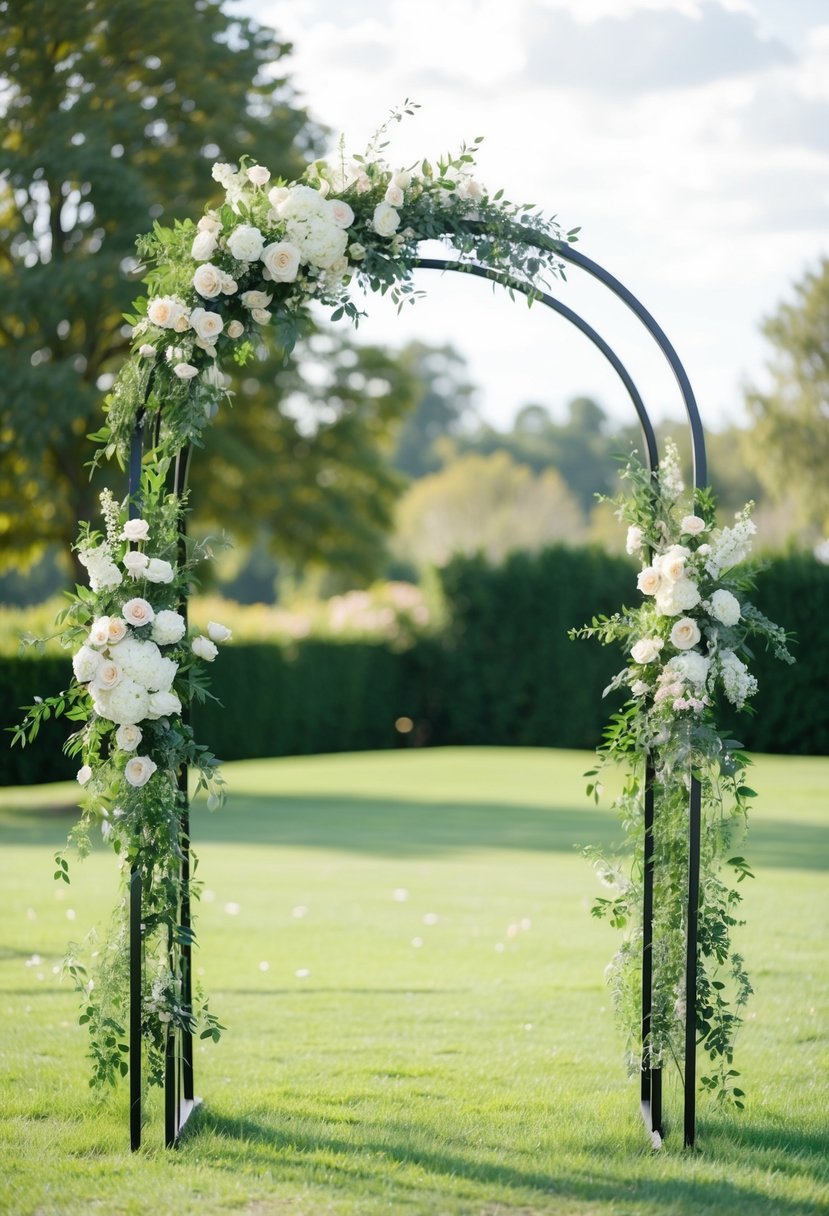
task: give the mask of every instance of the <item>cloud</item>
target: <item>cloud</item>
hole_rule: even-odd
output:
[[[673,9],[625,9],[622,16],[603,17],[589,22],[577,19],[570,11],[561,8],[549,9],[537,4],[524,15],[528,60],[521,77],[550,87],[625,96],[687,88],[792,62],[795,56],[777,37],[763,36],[752,13],[727,9],[716,3],[706,3],[695,13]]]

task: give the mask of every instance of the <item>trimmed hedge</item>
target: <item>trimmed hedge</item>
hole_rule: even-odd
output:
[[[495,569],[479,558],[456,560],[443,573],[451,623],[442,639],[423,639],[402,653],[383,643],[305,640],[288,647],[266,644],[237,644],[224,649],[213,671],[213,692],[220,699],[195,709],[196,734],[224,759],[388,748],[406,745],[486,744],[593,748],[613,705],[601,692],[621,662],[616,651],[593,642],[569,642],[566,630],[631,599],[632,565],[596,550],[555,547],[536,555],[517,554]],[[829,632],[829,568],[805,554],[777,559],[759,578],[755,602],[769,617],[798,633],[801,661],[791,668],[760,652],[754,660],[760,686],[753,716],[736,713],[730,727],[750,750],[799,754],[829,754]],[[17,706],[66,686],[72,672],[67,660],[52,657],[7,659],[0,668],[0,695],[5,726],[18,720]],[[0,749],[0,784],[25,784],[70,778],[76,766],[61,754],[61,745],[71,726],[49,722],[35,747]],[[415,729],[404,735],[394,725],[399,718],[411,718]]]

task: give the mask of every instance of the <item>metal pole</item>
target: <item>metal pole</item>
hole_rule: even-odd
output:
[[[693,1147],[695,1140],[696,1060],[696,1043],[698,919],[701,829],[701,786],[699,780],[692,776],[689,797],[689,840],[685,998],[686,1004],[684,1090],[684,1143],[686,1147]]]
[[[140,872],[133,866],[129,881],[129,1051],[128,1055],[130,1099],[130,1151],[137,1151],[141,1144],[142,1120],[142,1077],[141,1073],[142,1057],[141,1021],[142,986],[142,964],[143,940],[141,917],[141,894],[142,882]]]

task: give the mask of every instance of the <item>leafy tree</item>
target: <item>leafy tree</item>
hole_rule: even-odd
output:
[[[0,176],[0,281],[4,303],[0,332],[0,558],[31,558],[55,540],[69,546],[77,519],[94,515],[96,491],[83,467],[90,454],[85,436],[99,425],[100,397],[128,342],[121,315],[137,291],[128,274],[135,270],[134,239],[160,217],[196,216],[215,191],[209,172],[211,161],[247,153],[285,175],[295,176],[320,138],[279,69],[291,47],[269,30],[223,12],[218,0],[119,0],[0,0],[2,172]]]
[[[473,404],[475,389],[465,378],[465,362],[462,356],[450,346],[432,347],[413,341],[400,351],[399,362],[418,382],[417,399],[400,429],[393,461],[395,467],[414,479],[437,470],[442,462],[439,452],[441,441],[463,434],[476,414]]]
[[[792,504],[795,522],[829,532],[829,328],[829,259],[824,258],[794,286],[794,299],[784,303],[763,323],[762,331],[773,349],[769,366],[770,388],[764,392],[754,387],[747,392],[747,403],[755,425],[746,435],[745,448],[748,459],[773,496]]]
[[[560,474],[552,468],[536,475],[525,465],[519,464],[505,451],[485,456],[474,452],[457,457],[439,471],[415,482],[398,505],[395,549],[418,565],[444,565],[455,554],[483,553],[490,561],[501,561],[508,553],[519,550],[535,551],[556,540],[577,543],[584,538],[584,520],[579,507]]]

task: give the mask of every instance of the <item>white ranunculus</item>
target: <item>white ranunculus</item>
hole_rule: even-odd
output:
[[[711,664],[711,659],[694,650],[688,650],[687,652],[672,658],[667,665],[670,669],[678,672],[686,682],[693,685],[699,689],[705,687]]]
[[[112,690],[97,689],[93,691],[93,707],[99,716],[117,724],[134,724],[146,718],[149,699],[149,694],[146,688],[129,676],[124,676]]]
[[[171,564],[167,561],[163,559],[151,558],[144,572],[144,576],[148,581],[159,584],[166,584],[172,582],[175,576],[175,571]]]
[[[155,720],[164,717],[180,714],[182,709],[181,702],[177,695],[168,690],[161,690],[150,695],[149,699],[147,716],[149,720]]]
[[[266,309],[260,309],[256,308],[251,310],[251,318],[257,325],[265,325],[269,323],[271,319],[271,312]]]
[[[81,767],[76,776],[76,780],[80,785],[85,786],[91,778],[93,774],[91,767],[87,764]]]
[[[94,694],[99,690],[112,690],[119,682],[122,677],[122,673],[116,663],[111,659],[104,659],[99,666],[92,683],[93,687],[92,690]]]
[[[134,756],[128,761],[124,771],[125,778],[130,785],[137,788],[143,787],[149,780],[158,767],[151,758],[144,756]]]
[[[353,224],[355,216],[353,210],[349,204],[341,199],[332,199],[328,201],[328,213],[334,224],[343,229],[347,229]]]
[[[146,554],[136,550],[127,552],[124,556],[123,560],[123,564],[132,578],[136,579],[143,576],[149,563],[149,559]]]
[[[152,624],[151,639],[160,645],[176,644],[183,636],[186,631],[186,623],[182,615],[174,611],[165,609],[156,613]]]
[[[635,662],[642,664],[646,664],[656,659],[663,646],[663,641],[659,638],[644,638],[636,642],[631,649],[630,653]]]
[[[261,259],[274,281],[281,282],[292,282],[296,279],[300,264],[300,251],[298,247],[290,242],[282,241],[270,244],[262,250]],[[263,307],[258,304],[254,305],[247,304],[246,307]],[[244,293],[249,296],[255,293]]]
[[[232,636],[232,631],[224,625],[216,622],[210,621],[208,624],[208,634],[210,639],[216,643],[221,643],[230,640]]]
[[[147,540],[149,536],[149,522],[139,518],[134,518],[125,522],[120,538],[133,542],[138,542]]]
[[[189,316],[192,327],[199,339],[212,340],[222,333],[224,326],[224,320],[220,314],[203,308],[194,308]]]
[[[682,617],[672,627],[670,638],[671,642],[678,650],[689,650],[700,641],[701,635],[696,622],[691,617]]]
[[[661,584],[661,576],[659,572],[654,566],[643,568],[637,578],[637,587],[643,594],[651,596],[656,594]]]
[[[186,311],[183,303],[175,297],[157,297],[149,301],[147,312],[148,321],[161,328],[173,328],[178,320]]]
[[[186,362],[183,362],[176,365],[173,369],[174,374],[181,380],[188,380],[193,378],[198,375],[198,368]]]
[[[192,281],[195,289],[204,299],[213,299],[220,295],[222,291],[223,272],[211,263],[207,262],[200,265],[195,272]]]
[[[115,737],[117,746],[123,751],[128,752],[133,751],[138,747],[142,740],[143,734],[142,730],[137,725],[129,723],[120,725],[116,732]]]
[[[244,326],[239,320],[233,320],[227,325],[226,333],[229,338],[235,340],[242,336],[245,331]]]
[[[110,617],[108,625],[108,642],[110,646],[117,646],[127,635],[127,623],[120,617]]]
[[[124,619],[131,625],[138,628],[151,623],[155,615],[152,607],[148,601],[140,597],[135,597],[124,604],[122,610]]]
[[[191,255],[194,260],[201,262],[207,262],[216,250],[217,246],[217,238],[215,234],[207,230],[200,230],[194,239],[191,250]]]
[[[392,207],[397,208],[403,204],[404,200],[404,193],[402,188],[392,182],[386,190],[384,197],[385,202]]]
[[[194,654],[207,661],[213,661],[216,657],[218,653],[218,648],[209,638],[199,635],[192,640],[191,647]]]
[[[372,228],[379,236],[390,237],[397,231],[400,221],[399,213],[388,203],[384,201],[377,204],[372,217]]]
[[[92,622],[87,640],[89,645],[93,647],[103,647],[107,645],[109,641],[109,624],[110,618],[107,616],[94,619]]]
[[[239,298],[243,306],[248,309],[259,308],[267,308],[272,302],[273,298],[272,294],[263,291],[255,290],[250,290],[241,294]]]
[[[717,621],[726,626],[732,626],[737,624],[741,617],[741,608],[739,600],[728,590],[721,588],[714,592],[711,598],[711,614]]]
[[[265,242],[264,237],[259,229],[251,225],[242,224],[235,228],[227,239],[227,247],[232,256],[240,261],[253,262],[260,258]]]
[[[681,533],[696,536],[706,530],[706,524],[704,519],[692,514],[684,517],[681,521]]]
[[[100,664],[103,660],[99,652],[86,645],[82,645],[73,657],[72,664],[75,677],[78,682],[82,684],[90,682],[94,677]]]
[[[266,167],[257,164],[249,167],[246,172],[246,176],[251,183],[258,187],[264,186],[270,179],[271,173]]]

